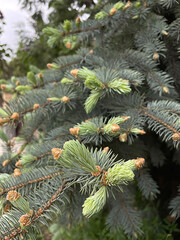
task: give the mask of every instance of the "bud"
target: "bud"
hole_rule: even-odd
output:
[[[124,122],[130,119],[130,117],[128,116],[122,116],[121,118],[125,119],[124,120]]]
[[[133,133],[143,135],[147,133],[143,130],[137,128],[133,128],[129,131]]]
[[[107,153],[109,151],[109,147],[104,147],[103,150],[104,153]]]
[[[88,216],[86,217],[90,217],[94,214],[100,211],[104,206],[106,202],[106,194],[107,190],[106,186],[102,186],[95,194],[87,198],[84,203],[82,207],[83,207],[83,215]]]
[[[145,159],[143,158],[137,158],[135,161],[135,165],[137,169],[138,169],[142,168],[145,162]]]
[[[20,149],[18,152],[18,154],[19,156],[22,152]]]
[[[139,2],[138,0],[135,4],[135,7],[138,8],[141,4],[140,0]]]
[[[52,64],[50,63],[48,63],[47,66],[50,70],[52,68]]]
[[[120,135],[119,138],[120,142],[127,142],[127,133],[124,133]]]
[[[42,73],[38,73],[38,77],[40,80],[43,76],[43,74]],[[48,64],[47,63],[47,65],[48,65]]]
[[[38,78],[41,83],[43,83],[43,74],[42,73],[38,73]]]
[[[63,150],[59,148],[52,148],[52,150],[51,151],[53,156],[55,160],[59,159],[59,158],[63,152]]]
[[[136,15],[132,17],[133,20],[139,18],[139,17],[140,16]]]
[[[53,63],[51,65],[51,69],[59,69],[59,66],[57,64]]]
[[[134,160],[129,160],[124,162],[123,167],[126,167],[130,169],[131,170],[136,170],[135,161],[137,160],[132,159]]]
[[[117,9],[116,8],[112,8],[109,13],[111,16],[115,14],[117,11]]]
[[[138,134],[143,135],[147,133],[143,130],[139,130]]]
[[[168,34],[169,33],[164,30],[161,31],[162,34],[167,36]]]
[[[32,214],[29,207],[29,203],[21,196],[21,194],[15,191],[10,191],[9,193],[8,191],[7,200],[9,200],[10,201],[12,205],[16,208],[22,209],[23,211],[29,213],[27,214]]]
[[[23,166],[27,164],[29,164],[37,160],[37,157],[32,155],[28,153],[24,154],[23,154],[20,160],[20,162],[18,161],[17,163],[21,165],[19,166],[23,165]]]
[[[154,53],[153,57],[155,60],[159,59],[159,54],[158,53]]]
[[[24,94],[25,92],[33,89],[32,86],[28,85],[20,85],[15,88],[16,91],[21,93]]]
[[[131,6],[131,2],[129,0],[124,7],[123,10],[125,10]]]
[[[7,85],[3,84],[1,84],[1,89],[3,90],[7,88]]]
[[[95,15],[95,19],[99,20],[103,19],[108,16],[107,13],[106,13],[103,11],[100,12]]]
[[[27,80],[31,83],[35,85],[37,83],[36,78],[33,72],[31,71],[27,73]]]
[[[15,167],[13,175],[16,177],[21,175],[21,173],[20,169],[16,168]]]
[[[75,128],[70,128],[69,130],[72,135],[78,135],[79,133],[80,128],[78,127],[73,127]]]
[[[163,89],[164,92],[167,93],[169,92],[169,89],[168,88],[164,86]]]
[[[39,108],[40,106],[40,104],[34,104],[33,109],[35,110]]]
[[[12,160],[8,159],[4,161],[3,160],[2,166],[4,167],[9,164],[9,162]]]
[[[20,85],[20,81],[18,80],[16,83],[17,86]]]
[[[97,176],[96,177],[100,175],[101,171],[101,167],[97,165],[96,167],[97,171],[95,172],[91,172],[92,177],[93,176]]]
[[[23,166],[21,162],[21,160],[18,160],[15,165],[17,167],[22,167]]]
[[[125,5],[121,2],[117,2],[114,6],[115,9],[119,10],[123,8],[124,6]]]
[[[114,133],[119,131],[120,130],[120,126],[116,124],[112,124],[111,128],[111,132]]]
[[[65,45],[67,49],[71,49],[72,45],[70,42],[67,42]]]
[[[106,186],[107,185],[108,185],[107,181],[106,180],[106,176],[108,172],[104,170],[103,171],[103,175],[102,182],[99,182],[102,184]]]
[[[92,54],[93,54],[93,49],[89,50],[89,53]]]
[[[48,101],[56,102],[57,101],[61,101],[61,99],[56,97],[51,97],[53,98],[47,98]]]
[[[122,79],[122,82],[125,83],[129,84],[129,80],[125,79]]]
[[[69,72],[76,78],[77,78],[78,73],[79,69],[73,69]]]
[[[65,84],[72,83],[73,83],[73,80],[67,78],[63,78],[61,81],[61,83]]]
[[[66,103],[70,102],[70,98],[66,96],[64,96],[61,98],[62,102]]]
[[[79,23],[81,21],[79,15],[76,19],[76,23]]]
[[[19,119],[19,114],[15,112],[15,114],[14,112],[10,118],[13,119]]]
[[[18,199],[21,195],[21,194],[16,191],[9,191],[7,195],[7,200],[11,202],[17,201]]]
[[[106,176],[106,181],[108,185],[116,185],[123,184],[129,181],[132,181],[134,179],[134,175],[133,171],[129,168],[120,164],[116,164],[111,168],[109,168],[107,173]]]
[[[31,223],[31,218],[26,212],[26,214],[21,216],[19,220],[19,223],[23,226],[29,226]]]
[[[81,25],[81,21],[79,15],[76,19],[76,27],[79,29]]]
[[[172,136],[172,138],[174,141],[178,141],[180,138],[180,133],[178,131],[176,134],[175,132]]]
[[[65,20],[63,26],[63,27],[66,32],[70,32],[72,28],[72,25],[70,21],[69,20]]]

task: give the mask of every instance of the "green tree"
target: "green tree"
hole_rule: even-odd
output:
[[[73,21],[67,20],[57,28],[47,26],[43,31],[48,37],[48,44],[52,49],[57,43],[65,46],[71,55],[60,56],[51,63],[47,63],[48,70],[42,72],[37,68],[27,73],[27,77],[13,77],[9,83],[0,85],[2,90],[14,93],[14,99],[1,110],[0,125],[5,126],[21,124],[22,128],[15,139],[9,139],[1,129],[0,137],[4,143],[5,152],[0,158],[1,166],[0,185],[1,207],[2,214],[0,220],[1,239],[17,239],[33,237],[35,233],[41,230],[41,224],[46,225],[57,217],[57,221],[62,226],[72,226],[83,218],[88,218],[99,215],[105,215],[104,225],[113,232],[108,239],[123,231],[122,237],[143,239],[144,219],[152,216],[151,207],[148,212],[144,207],[143,201],[151,203],[158,198],[160,205],[158,209],[159,215],[163,218],[168,215],[171,222],[180,217],[179,174],[180,113],[179,92],[179,52],[180,6],[176,0],[143,1],[109,2],[94,15],[85,21],[77,18]],[[177,232],[176,224],[167,224],[160,226],[161,230],[158,236],[168,237],[164,232],[169,231],[171,239],[173,232]],[[18,151],[14,151],[14,144],[20,140],[22,144]]]
[[[22,7],[31,11],[32,15],[32,25],[35,31],[36,35],[34,38],[26,37],[25,32],[21,31],[19,32],[20,40],[19,46],[17,51],[16,56],[9,64],[12,69],[14,69],[13,75],[19,76],[23,76],[29,69],[29,65],[34,65],[41,69],[45,68],[46,64],[51,61],[55,58],[61,55],[69,54],[69,51],[65,48],[64,44],[58,43],[50,49],[48,48],[47,43],[47,37],[42,34],[42,29],[48,26],[55,27],[63,23],[67,19],[71,20],[75,20],[79,13],[78,9],[83,7],[83,9],[92,8],[94,8],[95,5],[93,1],[77,1],[73,0],[55,1],[31,1],[20,1]],[[49,8],[52,9],[48,17],[49,20],[48,23],[45,23],[42,16],[43,12],[39,10],[41,6],[45,4],[49,3],[48,4]],[[85,13],[83,10],[81,14]],[[76,5],[76,8],[72,7]],[[92,15],[92,9],[91,10]]]
[[[11,51],[10,47],[9,49],[6,43],[1,43],[0,46],[0,76],[3,77],[8,78],[10,77],[9,68],[7,63],[5,59],[6,58],[10,57]],[[2,35],[3,31],[3,27],[5,24],[3,13],[0,10],[0,36]]]

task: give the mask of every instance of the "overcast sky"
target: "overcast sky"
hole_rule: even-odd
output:
[[[7,43],[9,47],[13,49],[14,51],[17,49],[19,38],[17,32],[20,28],[24,30],[25,30],[26,34],[32,36],[34,33],[33,29],[30,24],[29,22],[30,18],[30,14],[27,10],[21,9],[21,7],[17,0],[0,0],[0,9],[3,13],[6,24],[3,28],[4,32],[1,38],[0,39],[0,43]],[[42,9],[46,14],[47,10],[47,6],[46,6]]]

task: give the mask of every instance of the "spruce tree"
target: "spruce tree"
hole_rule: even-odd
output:
[[[140,1],[126,1],[120,2],[108,1],[95,16],[83,22],[78,15],[75,21],[66,20],[58,29],[47,27],[42,31],[49,36],[48,42],[51,47],[58,43],[63,44],[70,51],[76,48],[76,54],[58,57],[53,63],[47,63],[48,70],[41,72],[37,69],[27,73],[26,77],[20,78],[12,77],[10,82],[3,82],[1,86],[2,92],[10,92],[14,93],[14,98],[0,109],[0,125],[8,127],[13,126],[21,126],[18,136],[11,140],[1,128],[0,137],[4,143],[4,152],[0,159],[1,166],[0,183],[0,206],[1,210],[0,225],[0,239],[27,239],[39,231],[41,224],[47,225],[54,220],[55,216],[63,220],[62,224],[70,224],[83,216],[89,218],[95,214],[106,214],[106,226],[115,232],[122,229],[129,238],[136,238],[143,233],[141,229],[142,221],[142,209],[137,207],[135,192],[139,189],[142,197],[150,201],[154,200],[160,192],[158,185],[151,175],[152,169],[164,166],[166,154],[169,150],[173,156],[167,164],[178,164],[180,136],[179,71],[179,56],[180,2],[175,0],[145,0]],[[178,218],[180,214],[180,196],[178,191],[177,196],[170,201],[169,212],[173,218]],[[16,153],[13,147],[20,139],[23,143]]]

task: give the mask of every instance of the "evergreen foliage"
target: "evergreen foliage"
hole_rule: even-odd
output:
[[[117,2],[110,1],[106,4],[102,4],[100,11],[94,16],[84,21],[78,18],[74,21],[67,20],[56,29],[48,27],[42,31],[49,36],[48,45],[53,48],[55,44],[63,44],[72,55],[59,57],[52,63],[47,63],[48,70],[41,71],[36,68],[27,73],[27,77],[13,77],[9,82],[2,82],[1,86],[2,92],[13,93],[13,99],[0,109],[0,126],[21,126],[20,130],[16,139],[9,139],[3,130],[0,131],[0,137],[4,145],[4,152],[0,158],[1,169],[0,180],[0,199],[1,203],[0,232],[0,239],[35,239],[35,233],[40,230],[41,223],[47,225],[54,220],[54,216],[63,223],[71,225],[84,216],[89,217],[97,213],[107,214],[105,224],[115,235],[123,232],[130,239],[140,239],[143,234],[142,221],[143,217],[142,206],[138,206],[134,192],[138,189],[141,193],[141,198],[145,198],[149,201],[155,200],[160,192],[160,188],[152,176],[152,167],[164,166],[166,151],[162,151],[161,145],[178,155],[180,138],[179,70],[179,25],[180,1],[171,0],[151,1],[151,0]],[[178,195],[172,199],[169,206],[173,218],[178,218],[180,214],[180,199],[178,190]],[[19,139],[23,142],[18,152],[14,152],[14,145]]]

